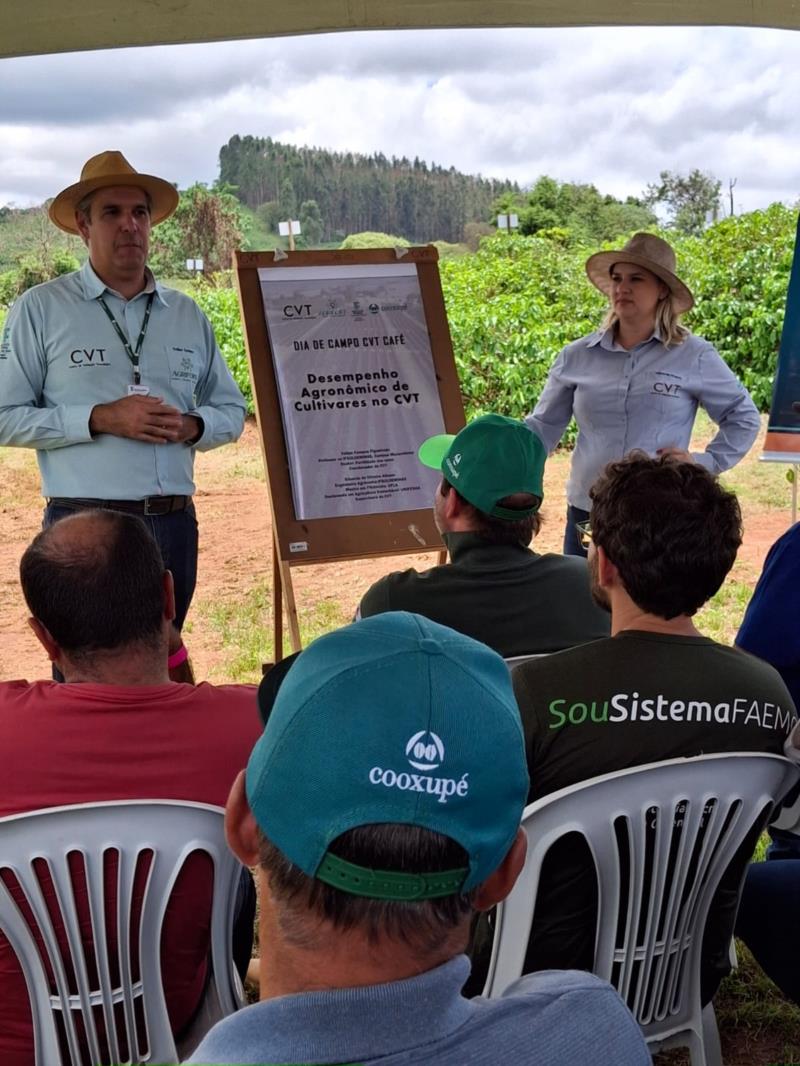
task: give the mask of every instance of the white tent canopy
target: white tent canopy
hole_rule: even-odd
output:
[[[238,0],[225,4],[215,0],[95,0],[91,3],[70,0],[0,0],[0,57],[142,45],[186,43],[349,30],[478,27],[625,25],[737,25],[800,29],[800,0]]]

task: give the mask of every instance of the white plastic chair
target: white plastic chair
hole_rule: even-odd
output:
[[[510,896],[498,909],[491,962],[484,994],[497,997],[522,974],[543,858],[554,842],[567,833],[578,832],[585,837],[597,871],[598,913],[593,972],[613,983],[639,1022],[651,1051],[688,1045],[693,1066],[720,1066],[721,1058],[713,1008],[701,1009],[700,976],[702,936],[712,897],[728,865],[754,825],[765,825],[774,804],[797,779],[798,769],[781,756],[737,753],[671,760],[606,775],[563,789],[528,806],[523,819],[529,848],[523,872]]]
[[[11,943],[25,975],[33,1019],[36,1066],[100,1066],[104,1064],[177,1063],[179,1058],[167,1013],[161,977],[161,931],[168,900],[180,870],[193,851],[206,852],[213,864],[214,884],[211,920],[210,967],[206,997],[199,1013],[203,1032],[215,1021],[241,1007],[242,989],[230,955],[234,898],[242,867],[225,846],[222,808],[203,804],[155,800],[114,802],[58,807],[0,819],[0,929]],[[138,942],[139,980],[132,978],[135,917],[132,913],[134,881],[141,863],[149,864],[140,912]],[[7,888],[9,875],[22,889],[44,943],[45,963],[28,922]],[[79,893],[88,897],[92,942],[88,947],[81,933],[81,914],[86,925],[85,907],[76,906],[76,889],[70,871],[70,863],[84,866]],[[44,868],[52,880],[51,898],[55,895],[63,930],[60,940],[41,886]],[[107,863],[116,857],[117,871],[110,907]],[[190,1045],[181,1050],[187,1054],[203,1035],[194,1025]],[[109,937],[116,942],[116,966],[108,951]],[[63,1032],[67,1050],[62,1058],[59,1028]],[[68,954],[60,947],[66,941]]]
[[[778,816],[771,824],[771,828],[774,828],[793,833],[800,836],[800,792],[798,792],[791,803],[781,809]]]
[[[529,654],[507,657],[504,660],[510,672],[515,667],[524,663],[544,657],[550,653],[532,653]]]

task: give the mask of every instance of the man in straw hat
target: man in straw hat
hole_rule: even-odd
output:
[[[525,839],[519,825],[528,789],[522,730],[507,668],[494,652],[465,636],[414,614],[391,612],[329,633],[302,651],[281,683],[264,732],[232,788],[225,814],[229,844],[245,865],[259,867],[260,907],[261,1001],[219,1022],[187,1061],[198,1063],[378,1063],[452,1066],[515,1063],[519,1066],[591,1066],[599,1049],[614,1066],[644,1066],[650,1061],[640,1032],[611,986],[591,975],[561,972],[523,977],[496,1000],[464,999],[460,991],[470,968],[464,953],[473,914],[494,905],[509,893],[524,863]]]
[[[46,502],[45,526],[78,509],[107,508],[141,515],[150,528],[175,579],[178,628],[182,625],[195,586],[197,559],[197,525],[192,501],[194,453],[236,440],[244,427],[245,403],[218,349],[210,323],[190,297],[157,283],[147,265],[150,229],[173,213],[179,201],[175,187],[163,179],[136,171],[119,151],[105,151],[86,161],[79,181],[60,192],[49,206],[50,219],[63,231],[81,236],[90,254],[82,269],[26,291],[10,310],[0,351],[0,445],[36,447]]]
[[[425,441],[419,451],[419,461],[443,474],[434,498],[434,518],[449,552],[450,562],[422,572],[410,569],[389,574],[371,586],[359,604],[360,618],[394,610],[411,610],[480,640],[505,657],[556,651],[609,635],[608,617],[591,599],[589,577],[584,560],[548,553],[540,555],[528,547],[541,527],[545,450],[539,438],[520,421],[490,413],[475,419],[456,435],[438,435]]]

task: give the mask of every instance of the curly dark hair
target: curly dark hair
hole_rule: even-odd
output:
[[[742,516],[736,495],[722,487],[714,476],[701,465],[667,456],[653,460],[642,452],[632,452],[626,459],[608,464],[590,491],[592,505],[590,520],[593,540],[616,566],[627,593],[639,608],[667,620],[683,615],[693,616],[719,589],[732,566],[742,539]]]

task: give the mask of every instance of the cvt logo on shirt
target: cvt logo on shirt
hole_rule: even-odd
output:
[[[654,381],[652,388],[652,392],[658,395],[677,396],[681,388],[681,386],[675,383],[670,383],[659,381]]]
[[[650,390],[651,394],[661,396],[678,397],[683,387],[683,379],[678,375],[660,370],[656,370],[654,376]]]
[[[72,368],[92,368],[100,366],[108,367],[110,364],[106,357],[107,349],[101,348],[76,348],[70,352],[69,359]]]

